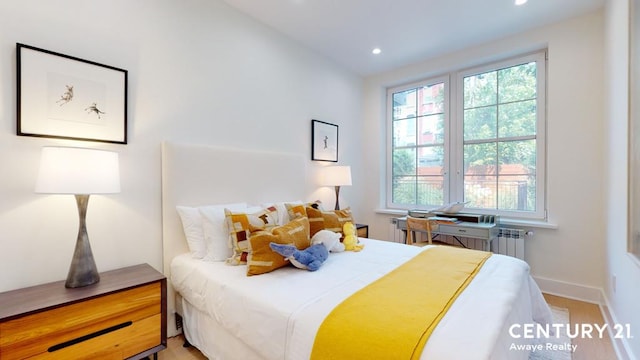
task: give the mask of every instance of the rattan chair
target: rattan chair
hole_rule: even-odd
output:
[[[432,234],[431,234],[433,227],[436,223],[434,220],[429,220],[428,217],[420,218],[412,217],[407,215],[406,222],[406,228],[407,234],[406,239],[406,243],[410,245],[414,245],[413,236],[414,231],[422,231],[427,232],[428,244],[432,245]]]

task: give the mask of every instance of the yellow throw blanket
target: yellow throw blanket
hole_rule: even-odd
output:
[[[353,360],[358,359],[419,359],[423,348],[433,330],[460,293],[464,290],[492,253],[440,246],[422,252],[396,269],[352,295],[336,307],[321,324],[314,343],[311,358],[316,360],[345,359]]]

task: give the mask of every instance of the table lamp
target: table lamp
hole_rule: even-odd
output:
[[[35,188],[35,192],[51,194],[71,194],[75,195],[79,216],[79,229],[74,253],[65,285],[68,288],[75,288],[87,286],[99,282],[100,278],[96,266],[91,249],[86,227],[86,213],[90,194],[107,194],[120,192],[119,160],[116,152],[84,148],[46,146],[42,148],[40,166]]]
[[[322,169],[322,175],[321,184],[324,186],[334,186],[335,188],[336,201],[335,204],[335,210],[339,210],[339,196],[340,186],[348,186],[352,185],[351,175],[351,171],[350,166],[329,166]]]

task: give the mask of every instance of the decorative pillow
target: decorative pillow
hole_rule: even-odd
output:
[[[267,273],[284,266],[288,264],[284,257],[271,250],[269,243],[274,242],[280,244],[288,244],[296,246],[299,250],[303,250],[310,246],[309,229],[309,223],[306,217],[301,217],[290,222],[282,226],[273,228],[271,231],[265,230],[252,233],[248,241],[247,266],[247,276]]]
[[[250,212],[234,212],[225,208],[225,219],[229,233],[229,238],[231,246],[233,250],[233,255],[228,259],[228,263],[234,265],[245,264],[248,247],[248,241],[251,233],[262,230],[269,230],[277,225],[277,211],[275,207],[268,208]]]
[[[324,218],[322,214],[322,211],[311,207],[306,207],[305,209],[307,216],[309,220],[310,228],[310,236],[312,237],[318,232],[325,229],[325,223]]]
[[[321,200],[317,200],[310,203],[284,203],[290,220],[300,217],[304,217],[307,216],[306,212],[306,208],[310,208],[309,207],[320,210],[323,210]]]
[[[204,227],[205,227],[204,220],[200,210],[204,208],[219,208],[219,211],[222,212],[224,219],[223,209],[226,207],[239,211],[247,207],[247,203],[234,203],[236,204],[213,205],[201,207],[175,206],[181,220],[186,240],[192,257],[199,259],[206,258],[208,251],[210,241],[207,240],[207,238]],[[224,240],[223,242],[226,246],[226,234],[224,234]]]
[[[321,230],[328,230],[339,233],[343,233],[343,225],[347,222],[354,222],[350,209],[348,208],[340,210],[324,211],[309,207],[305,208],[310,224],[310,231],[311,237]]]
[[[302,203],[298,204],[299,203],[285,203],[285,205],[289,219],[292,220],[301,217],[306,217],[307,215],[305,209],[306,205]]]
[[[298,204],[302,205],[304,203],[298,200],[295,201],[267,203],[260,205],[264,208],[275,207],[278,215],[277,225],[284,225],[293,220],[289,216],[286,205],[288,204],[293,205],[298,205]]]
[[[224,261],[231,256],[232,252],[229,242],[229,232],[224,222],[225,218],[225,209],[241,212],[247,209],[247,203],[238,203],[236,204],[214,205],[199,207],[198,211],[201,218],[204,241],[206,244],[206,253],[202,260],[211,261]]]

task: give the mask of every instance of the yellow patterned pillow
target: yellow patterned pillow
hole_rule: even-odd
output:
[[[306,209],[310,207],[316,209],[322,209],[322,204],[320,200],[316,200],[316,201],[304,204],[298,203],[293,204],[289,203],[284,204],[286,208],[290,219],[294,219],[300,217],[307,217]]]
[[[306,217],[307,215],[305,209],[306,204],[294,204],[286,203],[285,206],[287,210],[289,218],[290,219],[292,220],[301,217]]]
[[[280,244],[288,244],[295,245],[299,250],[303,250],[310,246],[309,227],[309,223],[307,217],[300,217],[282,226],[274,228],[270,231],[259,231],[251,234],[248,243],[247,268],[247,276],[267,273],[286,265],[290,263],[270,248],[269,243],[274,242]]]
[[[265,209],[261,209],[251,213],[245,212],[234,212],[225,208],[225,220],[228,228],[230,245],[233,250],[233,256],[226,261],[230,264],[237,265],[246,263],[246,259],[248,246],[248,240],[252,232],[263,230],[269,230],[275,226],[277,222],[277,211],[275,207],[270,207]]]

